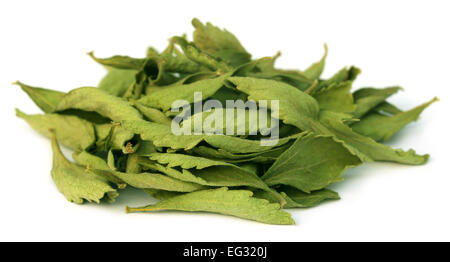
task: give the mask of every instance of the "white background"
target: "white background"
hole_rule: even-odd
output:
[[[279,1],[127,1],[0,1],[0,84],[1,88],[0,211],[0,240],[107,241],[381,241],[450,240],[450,205],[449,138],[450,6],[448,1]],[[225,27],[239,37],[243,45],[256,57],[272,55],[281,50],[283,54],[277,65],[281,67],[303,69],[321,57],[324,42],[330,47],[324,77],[330,76],[344,65],[357,65],[363,70],[354,87],[401,85],[406,89],[390,100],[405,110],[437,96],[442,99],[424,112],[419,122],[410,124],[389,142],[393,146],[406,149],[412,147],[419,153],[431,153],[430,161],[425,166],[405,166],[387,163],[365,164],[347,173],[343,182],[332,186],[343,198],[311,209],[291,210],[297,226],[272,226],[221,215],[168,212],[144,214],[124,214],[125,205],[135,206],[150,203],[151,199],[137,190],[125,190],[115,204],[92,204],[78,205],[67,202],[51,181],[50,174],[52,156],[49,141],[37,134],[23,121],[15,117],[14,108],[18,107],[26,113],[39,113],[38,109],[17,86],[10,84],[17,79],[27,84],[66,91],[76,87],[96,85],[104,73],[103,68],[95,63],[85,53],[93,49],[99,57],[119,54],[141,57],[149,44],[164,49],[170,36],[193,32],[189,21],[194,17]]]

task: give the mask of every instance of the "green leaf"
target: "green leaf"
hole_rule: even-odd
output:
[[[245,75],[248,77],[258,78],[262,79],[273,80],[283,83],[287,84],[299,90],[304,91],[314,82],[310,79],[301,72],[297,70],[288,70],[274,69],[272,70],[267,70],[259,72],[249,72]]]
[[[228,190],[228,188],[220,188],[218,189],[204,190],[172,197],[162,201],[156,204],[138,208],[133,208],[127,207],[127,212],[141,212],[163,210],[199,211],[218,213],[257,221],[270,224],[295,224],[289,213],[281,210],[279,204],[273,203],[269,203],[267,200],[252,198],[253,192],[245,190]]]
[[[425,164],[430,155],[417,155],[413,149],[406,151],[398,149],[394,149],[386,145],[380,144],[368,137],[359,134],[353,131],[352,129],[342,122],[342,115],[329,111],[321,111],[320,121],[328,130],[331,134],[335,134],[338,139],[342,140],[350,151],[358,155],[359,158],[364,161],[384,161],[395,162],[405,164],[416,165]]]
[[[287,204],[282,207],[285,208],[303,208],[312,207],[316,206],[325,200],[340,199],[338,193],[328,189],[323,189],[315,191],[308,193],[303,192],[295,188],[286,186],[281,187],[277,189],[286,200]],[[279,201],[273,195],[261,190],[256,190],[258,191],[254,191],[254,197],[265,199],[273,203],[277,203]]]
[[[356,155],[363,161],[389,161],[407,164],[424,164],[427,160],[429,155],[419,156],[412,150],[405,152],[399,149],[395,150],[387,146],[379,144],[367,137],[358,134],[352,131],[350,127],[343,123],[344,119],[349,117],[348,115],[324,110],[319,113],[319,106],[315,99],[308,95],[290,86],[275,81],[249,78],[235,77],[228,79],[236,85],[238,89],[250,95],[249,98],[257,101],[262,100],[279,100],[279,117],[286,124],[291,124],[304,131],[311,131],[318,135],[333,136],[344,142],[346,148]]]
[[[325,88],[314,94],[314,98],[316,99],[319,104],[320,109],[333,111],[338,112],[353,112],[356,107],[354,104],[353,97],[349,90],[352,88],[352,81],[345,81],[337,84],[332,84]]]
[[[282,154],[262,177],[263,181],[270,186],[282,184],[291,186],[308,193],[312,191],[321,189],[332,183],[337,182],[342,180],[341,176],[348,168],[356,166],[361,163],[358,157],[350,153],[343,144],[332,137],[316,136],[309,134],[308,135],[298,138],[293,145]]]
[[[134,133],[128,130],[124,129],[121,125],[117,123],[111,124],[98,124],[94,125],[97,137],[97,141],[96,144],[97,148],[103,149],[100,151],[108,151],[111,149],[122,149],[126,143],[134,137]]]
[[[340,199],[339,194],[331,190],[325,188],[317,191],[313,191],[309,194],[303,192],[294,188],[288,187],[283,187],[280,189],[283,192],[298,205],[300,205],[303,207],[312,207],[317,205],[325,200]]]
[[[152,141],[155,146],[160,147],[168,147],[174,149],[190,149],[194,147],[202,141],[204,136],[202,135],[182,135],[178,136],[173,134],[170,126],[165,125],[141,120],[126,120],[121,123],[122,127],[136,134],[140,134],[142,140]]]
[[[394,105],[386,101],[381,103],[373,109],[372,108],[371,112],[377,112],[383,114],[394,115],[403,112],[403,111],[398,108]]]
[[[193,114],[183,121],[182,121],[180,126],[183,128],[186,124],[190,125],[192,133],[201,133],[202,131],[209,134],[224,134],[233,136],[248,135],[257,135],[259,130],[258,129],[266,127],[269,129],[272,127],[272,123],[271,112],[263,111],[256,109],[216,108],[212,108],[211,110],[199,112],[200,113]],[[198,127],[194,123],[202,123]],[[216,122],[216,118],[223,121]],[[212,121],[209,119],[215,119]],[[277,119],[273,120],[277,122]]]
[[[298,134],[287,137],[278,139],[277,143],[273,145],[262,145],[261,140],[253,140],[230,136],[220,135],[210,135],[204,136],[204,141],[215,148],[222,149],[231,153],[242,154],[259,152],[263,152],[275,147],[281,146],[285,144],[303,134]]]
[[[126,120],[122,122],[122,127],[129,131],[140,135],[142,140],[152,141],[155,146],[160,147],[168,147],[174,149],[183,149],[188,150],[193,148],[203,141],[206,142],[214,147],[223,149],[232,153],[248,153],[265,151],[275,146],[280,146],[287,143],[301,134],[294,135],[289,137],[279,139],[277,145],[271,146],[261,145],[261,141],[255,140],[244,139],[236,137],[221,135],[176,135],[172,133],[171,127],[156,123],[140,120]]]
[[[133,103],[136,108],[142,113],[142,115],[150,121],[153,122],[170,126],[172,122],[172,120],[159,110],[151,107],[146,106],[139,102],[135,101]]]
[[[78,155],[76,158],[77,162],[90,168],[89,169],[106,171],[113,175],[121,181],[134,187],[144,189],[148,188],[179,192],[190,192],[206,188],[204,186],[188,182],[183,181],[170,177],[157,173],[129,173],[114,171],[109,168],[105,160],[99,157],[90,154],[86,152]]]
[[[361,72],[359,68],[352,66],[349,68],[345,67],[339,71],[329,79],[319,81],[318,88],[317,86],[313,92],[314,93],[320,91],[320,90],[329,86],[333,84],[337,84],[346,81],[352,81],[356,79],[357,77]]]
[[[173,37],[173,41],[181,47],[185,55],[191,60],[213,71],[229,72],[233,70],[232,66],[225,62],[215,58],[207,53],[201,50],[194,44],[189,42],[185,39],[181,37]]]
[[[125,188],[127,184],[123,181],[115,176],[112,171],[108,166],[106,162],[101,158],[95,155],[90,154],[86,151],[82,151],[80,152],[73,152],[72,156],[76,163],[85,167],[85,171],[86,170],[99,176],[102,177],[108,181],[117,185],[117,187],[121,189]]]
[[[193,168],[198,169],[202,169],[213,166],[231,166],[236,167],[233,165],[225,162],[212,160],[205,158],[182,154],[168,153],[154,153],[149,156],[151,160],[157,161],[158,163],[167,165],[169,167],[180,167],[184,169],[191,169]]]
[[[295,126],[302,130],[308,130],[311,125],[315,125],[314,119],[318,119],[319,106],[316,100],[312,97],[287,84],[272,80],[251,78],[249,77],[231,77],[227,79],[237,86],[235,87],[239,90],[249,95],[248,99],[256,101],[265,100],[279,100],[279,116],[285,124],[290,124]],[[271,103],[267,108],[272,108]]]
[[[121,56],[119,55],[108,58],[99,58],[95,57],[94,52],[89,52],[88,55],[95,61],[102,65],[118,69],[124,69],[141,70],[146,60],[146,58],[134,58],[127,56]]]
[[[127,70],[112,68],[110,68],[99,84],[98,88],[107,92],[112,95],[120,97],[123,96],[127,89],[132,85],[135,80],[135,76],[137,72],[136,70]]]
[[[394,86],[396,87],[390,87],[381,89],[371,88],[363,88],[356,90],[353,94],[354,100],[356,105],[356,109],[353,115],[356,118],[360,118],[370,111],[370,110],[374,108],[386,100],[387,98],[401,90],[401,87]]]
[[[108,58],[98,58],[93,55],[93,52],[88,54],[97,62],[105,66],[120,69],[142,70],[149,59],[155,61],[156,63],[163,62],[164,67],[164,71],[168,72],[189,73],[196,73],[200,71],[205,71],[205,68],[192,61],[187,58],[182,54],[173,55],[172,53],[157,55],[159,54],[153,54],[146,58],[134,58],[127,56],[115,56]]]
[[[26,121],[34,130],[43,135],[50,138],[52,135],[50,130],[56,130],[56,134],[58,141],[64,145],[74,150],[84,150],[94,144],[96,140],[96,136],[94,126],[89,122],[74,116],[70,116],[55,114],[47,114],[43,115],[39,114],[33,115],[29,115],[22,112],[18,109],[16,109],[16,115]]]
[[[392,116],[385,115],[375,112],[366,114],[362,119],[351,126],[354,131],[362,135],[367,136],[377,141],[387,141],[396,133],[406,125],[411,122],[417,120],[419,116],[423,111],[426,108],[431,104],[439,100],[435,98],[430,101],[414,108],[408,111],[398,113]]]
[[[57,105],[65,94],[64,92],[57,91],[38,87],[34,87],[26,85],[18,81],[13,83],[20,86],[22,90],[28,94],[28,95],[33,101],[42,111],[46,113],[50,113],[54,111]]]
[[[152,154],[153,153],[157,152],[157,150],[160,150],[150,141],[140,141],[139,144],[139,146],[136,151],[135,154],[139,156],[148,156]]]
[[[203,146],[198,146],[192,149],[193,153],[201,156],[222,161],[231,163],[242,162],[248,162],[252,161],[259,162],[258,160],[262,160],[262,158],[267,158],[267,160],[274,160],[268,162],[272,162],[282,153],[291,145],[291,143],[287,143],[283,145],[278,147],[267,149],[269,150],[259,152],[238,154],[227,151],[223,149],[217,149],[209,147]]]
[[[169,191],[153,189],[143,189],[145,190],[143,191],[152,197],[159,200],[163,200],[166,199],[183,194],[185,194],[184,193]]]
[[[203,51],[213,56],[221,59],[234,66],[237,66],[251,61],[251,56],[244,48],[236,37],[226,29],[222,30],[208,22],[204,26],[198,19],[194,18],[191,22],[195,28],[193,35],[195,45]]]
[[[308,67],[308,68],[302,73],[310,79],[314,80],[315,79],[319,79],[323,71],[325,66],[325,62],[328,52],[328,48],[326,44],[324,44],[324,54],[320,61],[317,62]]]
[[[208,185],[208,182],[201,178],[194,175],[189,171],[185,169],[183,169],[179,170],[168,166],[161,165],[154,161],[152,161],[148,159],[144,159],[140,158],[139,163],[142,167],[145,170],[149,170],[162,173],[173,178],[181,180],[181,181],[190,182],[202,185]]]
[[[60,192],[71,202],[81,204],[85,200],[90,202],[93,201],[99,203],[102,198],[106,198],[109,202],[113,202],[118,195],[117,191],[110,186],[104,179],[94,173],[87,171],[82,167],[72,163],[67,160],[62,153],[58,145],[55,134],[52,137],[53,165],[51,173],[52,178]]]
[[[142,119],[141,114],[128,102],[115,96],[111,95],[100,89],[92,87],[82,87],[73,90],[63,97],[57,107],[57,111],[63,111],[69,109],[80,109],[80,110],[96,112],[105,117],[117,122],[127,119],[133,120],[136,119]]]
[[[145,106],[162,109],[164,111],[171,109],[173,102],[177,100],[185,100],[190,103],[194,103],[194,92],[202,92],[202,99],[206,99],[211,96],[219,90],[223,85],[224,80],[226,79],[227,75],[223,75],[212,79],[207,79],[201,80],[188,84],[176,85],[167,87],[143,97],[137,101]]]
[[[157,173],[150,173],[146,172],[134,174],[130,173],[119,172],[115,172],[115,175],[122,180],[133,187],[147,189],[147,188],[156,189],[179,192],[191,192],[199,190],[206,188],[201,185],[189,182],[182,181],[168,176]]]
[[[156,169],[159,171],[167,174],[173,177],[207,186],[248,186],[265,190],[273,194],[283,203],[283,198],[275,191],[271,189],[255,174],[247,170],[225,162],[210,160],[205,158],[180,154],[161,154],[155,153],[149,159],[155,160],[162,164],[167,164],[168,168],[179,167],[183,168],[182,173],[173,173],[173,170],[166,170],[166,172]],[[151,166],[147,164],[146,166]]]

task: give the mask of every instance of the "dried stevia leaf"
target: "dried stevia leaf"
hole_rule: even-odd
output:
[[[356,105],[356,109],[353,115],[356,118],[360,118],[368,112],[383,102],[388,98],[399,91],[401,87],[394,86],[396,87],[390,87],[382,89],[370,88],[363,88],[359,89],[353,93],[354,100]]]
[[[132,102],[136,108],[142,113],[142,115],[150,121],[153,122],[170,126],[172,121],[169,117],[167,117],[164,113],[157,109],[143,105],[143,104],[137,101]]]
[[[425,164],[429,157],[429,154],[422,155],[418,155],[414,150],[410,149],[407,152],[399,149],[394,149],[386,145],[381,144],[368,137],[361,135],[355,132],[343,122],[343,116],[337,113],[329,111],[323,111],[320,116],[320,121],[332,134],[336,134],[337,138],[342,140],[350,151],[356,154],[362,161],[384,161],[395,162],[405,164],[416,165]]]
[[[266,200],[252,197],[253,192],[245,190],[230,190],[227,188],[220,188],[218,189],[202,190],[197,192],[171,197],[156,204],[138,208],[133,208],[127,207],[127,212],[142,212],[162,210],[198,211],[210,212],[224,214],[257,221],[270,224],[282,224],[284,225],[295,224],[289,213],[280,210],[280,205],[275,203],[270,203]]]
[[[100,64],[110,67],[118,69],[125,69],[140,70],[143,66],[146,60],[146,58],[134,58],[127,56],[121,56],[119,55],[108,58],[99,58],[95,57],[94,52],[89,52],[88,55],[94,60]]]
[[[300,190],[291,187],[285,186],[277,188],[277,189],[286,200],[286,204],[282,208],[304,208],[317,206],[317,205],[326,200],[340,199],[338,193],[328,189],[323,189],[306,193]],[[261,198],[269,200],[271,202],[276,203],[279,201],[273,195],[261,190],[256,190],[258,191],[254,191],[254,197]]]
[[[248,186],[265,190],[275,195],[278,199],[282,201],[282,197],[278,195],[275,191],[271,189],[255,174],[237,166],[225,162],[206,159],[205,158],[179,154],[165,154],[155,153],[149,158],[163,164],[167,164],[168,168],[179,167],[183,168],[181,175],[173,172],[169,173],[156,169],[156,170],[167,174],[170,176],[183,180],[188,177],[187,181],[201,184],[207,186]],[[148,163],[144,163],[145,166],[152,167],[152,165]]]
[[[328,48],[326,44],[324,46],[324,54],[320,61],[317,62],[308,67],[303,73],[304,75],[313,80],[318,79],[319,79],[323,71],[325,66],[325,62],[328,52]]]
[[[135,80],[135,76],[137,72],[136,70],[119,69],[113,68],[108,68],[108,71],[101,81],[98,85],[98,88],[107,92],[112,95],[120,97],[123,96],[127,89],[132,85]]]
[[[15,84],[19,85],[23,91],[27,93],[28,95],[39,108],[45,113],[49,113],[53,112],[60,101],[65,94],[64,92],[57,91],[38,87],[34,87],[26,85],[16,80]]]
[[[111,170],[105,160],[86,152],[79,155],[76,160],[77,162],[90,168],[94,170],[98,170],[107,171],[121,181],[134,187],[144,189],[148,188],[179,192],[190,192],[206,188],[204,186],[193,183],[183,181],[167,176],[157,173],[128,173]]]
[[[194,147],[202,141],[204,136],[202,135],[185,135],[179,136],[172,134],[170,126],[165,125],[157,123],[150,122],[142,120],[126,120],[121,123],[122,127],[129,131],[140,135],[142,140],[152,141],[155,146],[160,147],[168,147],[174,149],[190,149]]]
[[[282,154],[280,156],[264,175],[262,179],[270,186],[281,184],[291,186],[308,193],[312,191],[321,189],[332,183],[337,182],[342,180],[341,176],[346,169],[359,165],[361,163],[358,157],[350,153],[342,143],[331,137],[316,136],[312,134],[298,138],[293,145]]]
[[[400,112],[395,114],[391,116],[384,115],[376,112],[365,115],[362,119],[351,126],[354,131],[358,133],[371,138],[377,141],[387,141],[396,133],[406,125],[411,122],[416,121],[421,113],[431,104],[437,101],[439,99],[435,98],[430,101],[405,112]]]
[[[188,73],[196,73],[200,71],[208,71],[207,69],[196,63],[190,60],[183,54],[176,54],[168,53],[159,55],[154,53],[146,58],[134,58],[127,56],[115,56],[107,58],[98,58],[94,56],[92,52],[88,54],[94,59],[94,60],[102,65],[118,69],[141,70],[149,57],[158,61],[165,61],[164,65],[165,71],[169,72]]]
[[[208,182],[201,178],[194,175],[189,171],[185,169],[181,170],[162,165],[154,161],[147,159],[140,158],[139,160],[139,164],[142,168],[144,170],[149,170],[155,172],[159,172],[173,178],[181,180],[181,181],[190,182],[202,185],[208,185]]]
[[[181,47],[186,57],[195,62],[209,69],[209,70],[216,71],[229,72],[233,70],[233,67],[229,64],[216,58],[201,50],[193,43],[188,42],[185,38],[179,37],[173,37],[173,41]]]
[[[105,179],[82,167],[70,162],[65,158],[60,149],[57,142],[56,136],[52,134],[53,164],[51,174],[54,182],[61,193],[71,202],[81,204],[85,200],[91,202],[100,202],[100,200],[104,198],[110,202],[113,202],[118,195],[117,191],[109,185]]]
[[[156,161],[161,164],[166,164],[168,168],[180,167],[186,172],[188,168],[190,173],[194,174],[196,179],[189,178],[189,181],[208,186],[248,186],[265,190],[272,192],[264,182],[255,174],[232,164],[220,161],[210,160],[205,158],[180,154],[160,153],[155,153],[150,156],[150,159]],[[184,174],[179,176],[185,177],[188,175]]]
[[[154,189],[144,189],[144,192],[156,199],[161,200],[167,199],[176,196],[178,196],[185,193],[183,193],[170,191]]]
[[[203,24],[197,19],[193,19],[192,24],[195,28],[193,35],[195,45],[200,49],[213,56],[221,59],[233,66],[237,66],[251,61],[251,56],[244,48],[236,37],[226,29],[222,30],[210,23]]]
[[[384,101],[370,111],[375,112],[376,112],[389,115],[394,115],[402,112],[404,112],[394,105],[386,101]]]
[[[345,81],[337,84],[332,84],[325,88],[314,94],[314,98],[316,99],[319,104],[320,109],[324,110],[328,110],[338,112],[342,112],[349,113],[354,111],[356,107],[354,103],[352,94],[349,92],[352,87],[352,81]]]
[[[284,145],[290,141],[295,139],[299,136],[304,135],[301,133],[287,137],[278,139],[274,145],[262,145],[260,140],[253,140],[236,137],[232,136],[218,135],[208,135],[204,137],[204,141],[210,145],[216,148],[221,149],[233,153],[248,153],[263,152],[275,147]]]
[[[112,171],[108,166],[105,161],[101,158],[85,151],[75,152],[72,155],[72,156],[76,163],[85,167],[86,169],[95,174],[102,177],[108,181],[112,183],[116,184],[117,187],[121,189],[126,187],[126,183],[120,179],[115,176],[111,171]]]
[[[169,167],[180,167],[184,169],[202,169],[213,166],[235,166],[225,162],[207,159],[207,158],[191,156],[190,155],[170,153],[154,153],[149,156],[150,159],[158,162],[158,163],[167,165]]]
[[[194,148],[191,152],[197,155],[229,163],[237,164],[240,163],[251,163],[270,164],[276,161],[276,159],[293,143],[288,143],[282,146],[270,149],[266,151],[252,153],[240,154],[231,153],[225,150],[221,149],[215,149],[205,146],[201,146]]]
[[[340,199],[338,193],[328,189],[323,189],[312,192],[308,194],[294,188],[288,187],[283,187],[278,190],[285,193],[288,197],[294,201],[296,205],[300,205],[304,207],[312,207],[317,205],[325,200],[336,199]]]
[[[213,108],[210,110],[200,112],[193,114],[180,123],[182,128],[186,125],[190,125],[192,133],[199,133],[203,132],[209,134],[225,134],[233,136],[250,135],[256,135],[259,128],[263,127],[272,128],[272,120],[270,112],[254,109],[233,109]],[[196,127],[195,123],[202,123]]]
[[[193,148],[203,141],[217,148],[223,149],[233,153],[248,153],[265,151],[271,148],[271,147],[280,146],[287,143],[301,134],[297,134],[289,137],[279,139],[275,145],[271,146],[267,146],[261,145],[261,142],[257,140],[250,140],[231,136],[219,135],[177,135],[173,134],[169,126],[151,122],[140,120],[126,120],[122,122],[121,126],[127,130],[136,134],[139,134],[142,140],[148,141],[152,141],[155,146],[160,147],[168,147],[172,149],[183,149],[188,150]]]
[[[429,155],[417,155],[412,149],[406,152],[398,149],[393,149],[388,146],[380,144],[370,138],[357,134],[349,127],[343,121],[350,117],[345,114],[323,110],[319,113],[319,106],[316,100],[310,96],[290,86],[275,81],[249,78],[232,77],[228,79],[235,84],[237,89],[249,94],[249,98],[253,99],[257,101],[275,99],[279,100],[279,117],[284,123],[293,125],[302,130],[313,132],[320,135],[335,136],[338,140],[342,140],[348,150],[359,157],[363,161],[389,161],[407,164],[424,164],[427,160]]]
[[[265,100],[279,100],[279,116],[283,123],[293,125],[302,130],[306,130],[310,129],[309,126],[314,125],[313,119],[317,119],[319,112],[319,106],[316,100],[312,97],[287,84],[273,80],[259,79],[247,77],[231,77],[227,79],[237,86],[235,87],[239,90],[249,95],[248,99],[256,101]],[[271,108],[271,104],[267,107]]]
[[[34,130],[43,135],[50,138],[53,134],[48,130],[56,130],[56,135],[59,142],[64,145],[74,150],[81,151],[88,148],[94,144],[96,140],[96,136],[94,126],[89,122],[74,116],[70,116],[54,114],[49,114],[41,115],[43,114],[29,115],[24,113],[17,109],[16,110],[16,115],[26,121]]]
[[[69,109],[76,109],[95,112],[114,121],[119,122],[126,119],[142,119],[141,114],[128,102],[122,99],[107,93],[105,91],[92,87],[83,87],[72,90],[65,95],[56,108],[57,111],[63,111]]]
[[[169,110],[172,106],[173,102],[177,100],[184,100],[190,103],[194,103],[194,92],[202,92],[202,98],[206,99],[211,96],[219,90],[223,85],[224,80],[226,79],[227,75],[223,75],[212,79],[207,79],[201,80],[188,84],[176,85],[161,89],[146,96],[143,96],[138,102],[146,106],[161,109],[165,111]]]
[[[317,90],[318,91],[322,88],[326,87],[332,84],[337,84],[346,81],[354,81],[361,72],[362,71],[360,69],[354,66],[349,67],[351,68],[344,67],[330,78],[325,80],[320,81]]]

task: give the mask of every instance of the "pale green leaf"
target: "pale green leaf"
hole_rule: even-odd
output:
[[[161,109],[164,111],[170,110],[174,101],[180,100],[184,100],[190,103],[194,103],[194,92],[202,92],[202,99],[206,99],[211,96],[220,89],[223,85],[224,80],[226,79],[227,75],[223,75],[212,79],[207,79],[201,80],[188,84],[176,85],[161,89],[159,91],[153,92],[145,96],[138,100],[139,103],[146,106]]]
[[[232,66],[227,63],[216,58],[201,50],[194,44],[189,42],[185,39],[181,37],[173,37],[173,41],[181,47],[185,55],[191,60],[213,71],[217,71],[228,72],[233,70]]]
[[[231,33],[225,29],[223,30],[215,26],[210,23],[206,23],[204,26],[198,19],[193,19],[192,23],[195,28],[193,35],[194,40],[194,44],[200,49],[212,55],[221,59],[234,66],[237,66],[249,62],[251,58],[251,56],[244,48],[240,43],[238,39]]]
[[[353,97],[349,90],[352,88],[352,81],[345,81],[337,84],[332,84],[325,88],[314,94],[314,98],[316,99],[319,104],[320,109],[333,111],[338,112],[353,112],[356,107],[354,104]]]
[[[205,188],[206,187],[196,184],[179,180],[172,177],[167,176],[157,173],[129,173],[114,171],[109,168],[105,160],[101,158],[85,152],[76,156],[76,161],[81,164],[86,166],[94,170],[100,170],[107,171],[111,174],[125,183],[137,188],[141,188],[145,189],[148,188],[165,190],[179,192],[190,192],[198,190]]]
[[[33,101],[43,112],[47,113],[51,113],[55,110],[57,105],[65,94],[64,92],[57,91],[38,87],[34,87],[26,85],[16,80],[15,84],[19,85],[23,91],[27,93],[27,94]]]
[[[82,87],[73,90],[63,97],[57,107],[57,111],[63,111],[69,109],[78,109],[86,111],[92,111],[97,113],[114,121],[120,122],[122,120],[128,119],[133,120],[138,119],[142,119],[141,115],[129,102],[115,96],[111,95],[100,89],[92,87]]]
[[[323,71],[325,66],[325,62],[328,52],[328,48],[326,44],[324,44],[324,54],[320,61],[317,62],[308,67],[303,73],[306,76],[310,79],[314,80],[315,79],[319,79]]]
[[[356,90],[353,94],[354,100],[356,105],[356,109],[353,114],[355,118],[360,118],[370,111],[370,110],[374,108],[386,100],[387,98],[401,90],[401,87],[389,87],[381,89],[373,88],[363,88]]]
[[[156,204],[138,208],[133,208],[127,207],[127,212],[141,212],[163,210],[199,211],[218,213],[257,221],[270,224],[295,224],[289,213],[280,210],[280,205],[275,203],[270,203],[266,200],[252,197],[253,192],[245,190],[228,190],[228,188],[220,188],[218,189],[204,190],[172,197],[162,201]]]
[[[104,90],[110,94],[116,96],[121,97],[135,80],[135,76],[137,72],[136,70],[129,70],[123,69],[109,68],[107,73],[100,82],[98,86],[99,89]]]
[[[262,178],[264,182],[271,186],[280,184],[287,185],[297,188],[307,193],[324,188],[330,184],[342,180],[341,175],[349,168],[361,164],[359,158],[349,152],[343,144],[332,137],[316,136],[312,134],[298,138],[293,145],[282,154],[279,157]]]
[[[52,137],[53,161],[53,165],[51,173],[54,182],[61,193],[71,202],[81,204],[85,200],[90,202],[93,201],[99,203],[102,198],[106,198],[108,201],[112,202],[118,195],[117,191],[113,188],[101,177],[92,172],[87,171],[86,169],[70,162],[64,157],[58,145],[55,134]]]
[[[58,141],[62,144],[74,150],[83,150],[94,144],[96,140],[96,136],[94,126],[87,121],[74,116],[54,114],[47,114],[43,115],[39,114],[33,115],[28,115],[22,112],[18,109],[16,109],[16,115],[24,120],[37,132],[47,137],[51,137],[51,130],[55,130]]]
[[[142,113],[142,115],[150,121],[153,122],[170,126],[172,122],[172,120],[159,110],[151,107],[146,106],[139,102],[135,101],[133,103],[136,108]]]
[[[359,156],[362,161],[386,161],[415,165],[424,164],[428,159],[429,155],[417,155],[413,149],[406,151],[398,149],[394,149],[386,145],[381,144],[368,137],[359,134],[353,131],[352,129],[342,122],[342,118],[339,114],[329,111],[321,111],[320,121],[328,130],[329,134],[334,134],[339,139],[343,141],[348,149]]]
[[[351,127],[354,131],[362,135],[367,136],[377,141],[387,141],[396,133],[406,125],[411,122],[417,120],[419,116],[429,105],[438,100],[439,99],[435,98],[430,101],[414,108],[408,111],[398,113],[392,116],[385,115],[375,112],[366,114],[360,121],[355,123]]]

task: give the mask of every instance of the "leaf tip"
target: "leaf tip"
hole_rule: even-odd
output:
[[[202,26],[203,26],[203,25],[199,19],[197,18],[193,18],[191,21],[191,23],[194,27],[195,28]]]

